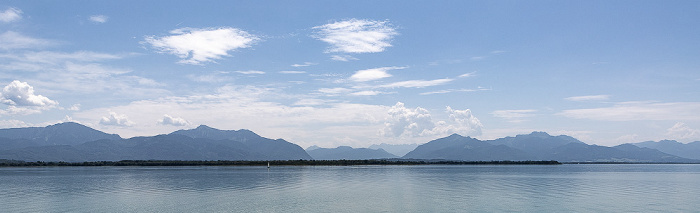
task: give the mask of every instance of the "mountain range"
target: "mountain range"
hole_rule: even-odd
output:
[[[64,123],[43,127],[39,127],[4,129],[0,130],[0,159],[8,159],[28,161],[65,161],[69,162],[94,161],[143,160],[297,160],[301,159],[308,160],[313,159],[298,145],[280,139],[275,140],[262,137],[248,130],[219,130],[203,125],[191,130],[180,130],[169,134],[146,137],[138,137],[123,139],[117,135],[106,134],[77,123]]]
[[[297,145],[281,139],[271,139],[263,137],[249,130],[221,130],[203,125],[193,129],[175,131],[169,134],[124,139],[115,134],[108,134],[77,123],[68,122],[42,127],[0,129],[0,159],[31,161],[63,161],[70,162],[93,161],[146,160],[289,160],[384,159],[458,160],[471,161],[516,160],[554,160],[562,162],[665,162],[696,163],[700,162],[700,141],[686,144],[667,140],[656,142],[650,141],[610,147],[586,144],[572,137],[563,135],[553,136],[543,132],[537,132],[492,140],[480,140],[455,134],[419,145],[404,145],[394,146],[386,144],[374,145],[370,148],[354,148],[346,146],[331,148],[309,147],[306,151]],[[385,151],[384,147],[406,155],[398,155]],[[410,152],[407,147],[414,147]]]

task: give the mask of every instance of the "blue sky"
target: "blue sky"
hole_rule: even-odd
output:
[[[650,140],[672,139],[687,142],[700,140],[700,11],[700,3],[696,1],[168,1],[2,1],[0,9],[0,127],[43,126],[60,122],[73,121],[125,137],[157,135],[204,124],[221,129],[249,129],[269,138],[283,138],[303,146],[333,147],[343,145],[362,147],[382,143],[422,143],[454,133],[481,139],[490,139],[537,131],[570,135],[590,144],[609,145]]]

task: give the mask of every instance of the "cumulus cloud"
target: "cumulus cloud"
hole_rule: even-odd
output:
[[[0,102],[9,105],[18,106],[41,107],[50,107],[58,105],[59,103],[44,96],[34,94],[34,89],[26,82],[22,82],[15,80],[4,87],[0,96]]]
[[[110,112],[108,117],[102,117],[99,122],[99,123],[103,125],[116,126],[133,126],[135,123],[129,120],[127,116],[123,114],[118,114],[114,112]]]
[[[629,121],[652,120],[682,121],[687,120],[700,120],[700,113],[700,102],[670,102],[666,103],[660,102],[619,102],[610,107],[565,110],[557,114],[562,116],[579,119],[585,119],[611,121]]]
[[[313,27],[316,31],[314,37],[331,45],[326,52],[357,53],[371,53],[382,52],[385,48],[393,46],[389,43],[393,37],[398,34],[393,26],[387,21],[363,20],[355,19],[341,21]]]
[[[590,95],[588,96],[579,96],[569,97],[565,98],[565,100],[581,102],[590,101],[602,101],[607,100],[611,97],[608,95]]]
[[[90,21],[96,23],[105,23],[107,22],[109,17],[104,15],[93,15],[89,17],[89,19]]]
[[[360,82],[371,81],[389,77],[393,76],[389,74],[386,72],[390,70],[404,69],[408,67],[397,67],[393,66],[395,67],[384,67],[362,70],[358,71],[350,77],[350,80],[357,81],[355,82]]]
[[[22,11],[20,9],[14,8],[10,8],[6,10],[1,12],[0,13],[0,22],[7,22],[5,23],[17,21],[21,19],[22,18],[21,13],[22,15]]]
[[[189,125],[189,122],[186,120],[180,117],[172,117],[166,114],[164,114],[162,118],[158,121],[159,124],[164,125],[181,126],[185,126]]]
[[[483,126],[479,120],[473,115],[469,109],[463,110],[455,110],[448,106],[446,109],[450,119],[446,121],[433,121],[429,111],[420,107],[413,109],[406,108],[403,103],[399,102],[388,110],[389,117],[387,119],[384,127],[380,132],[383,136],[403,137],[414,137],[440,135],[455,133],[472,136],[477,135],[481,135],[481,130]]]
[[[151,45],[160,52],[175,55],[183,59],[178,63],[193,64],[200,64],[220,59],[225,56],[229,56],[228,52],[243,48],[248,48],[261,38],[239,29],[228,27],[223,27],[215,29],[211,28],[206,29],[188,28],[182,28],[169,31],[174,35],[161,37],[149,36],[145,37],[145,42]]]
[[[700,130],[698,129],[693,129],[689,127],[689,126],[682,122],[677,122],[675,125],[668,129],[666,135],[672,138],[672,139],[683,140],[699,140],[700,138]]]
[[[10,50],[11,49],[39,48],[53,45],[55,43],[48,40],[34,38],[20,34],[20,33],[12,31],[7,31],[7,32],[0,34],[0,49]]]

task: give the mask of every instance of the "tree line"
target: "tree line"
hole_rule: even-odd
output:
[[[359,160],[303,160],[282,160],[260,161],[237,161],[221,160],[211,161],[189,160],[133,160],[111,161],[77,162],[48,162],[44,161],[28,162],[12,160],[0,160],[0,167],[49,167],[72,166],[267,166],[269,162],[269,166],[339,166],[362,165],[426,165],[430,164],[451,165],[556,165],[562,163],[555,161],[461,161],[427,160],[395,160],[381,159]]]

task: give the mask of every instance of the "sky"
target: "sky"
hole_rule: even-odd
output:
[[[366,147],[372,144],[419,144],[455,133],[484,140],[542,131],[555,135],[569,135],[589,144],[611,146],[626,143],[667,139],[683,142],[700,141],[700,1],[439,1],[211,1],[23,1],[7,0],[0,3],[0,128],[42,126],[71,121],[123,137],[150,136],[205,125],[224,130],[249,129],[267,138],[281,138],[302,146],[334,147],[339,146]]]

